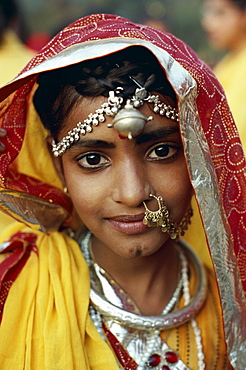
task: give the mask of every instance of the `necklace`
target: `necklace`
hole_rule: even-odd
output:
[[[123,330],[129,330],[125,328],[127,324],[130,331],[136,330],[137,332],[144,331],[145,337],[144,349],[141,354],[137,359],[137,363],[127,354],[122,355],[123,349],[120,353],[119,360],[126,369],[142,370],[149,369],[172,369],[175,363],[175,369],[184,370],[189,368],[179,359],[179,355],[176,352],[169,348],[167,344],[161,340],[160,335],[161,328],[153,326],[156,321],[157,323],[160,316],[144,316],[131,313],[113,305],[113,307],[122,311],[127,315],[134,315],[140,318],[140,322],[135,326],[131,316],[123,325],[123,319],[119,320],[119,311],[117,311],[117,318],[104,314],[105,306],[102,311],[97,301],[96,306],[93,300],[94,295],[91,294],[92,307],[90,305],[90,315],[98,331],[105,341],[105,333],[116,353],[119,352],[119,348],[121,340],[118,341],[110,331],[111,330],[118,332],[117,326],[124,326]],[[182,288],[184,297],[184,308],[190,305],[191,298],[190,296],[188,272],[188,262],[180,246],[179,251],[181,262],[181,278],[171,299],[164,309],[161,316],[162,322],[165,317],[170,316],[170,312],[178,301]],[[203,350],[201,338],[201,332],[194,317],[195,315],[192,309],[193,315],[189,317],[194,334],[197,349],[198,365],[199,370],[205,369]],[[90,268],[92,288],[96,286],[95,281],[95,277],[92,272],[92,266],[97,264],[92,262],[90,256],[89,247],[90,233],[88,233],[81,243],[81,248],[87,263]],[[104,321],[113,326],[109,331],[103,322]],[[147,319],[147,326],[141,324],[143,319]],[[137,365],[127,365],[131,359]],[[205,280],[201,285],[205,289]],[[196,297],[201,295],[200,290],[196,295]],[[153,324],[149,328],[149,322]],[[128,352],[128,346],[124,345]],[[187,321],[185,314],[185,319],[183,322]],[[203,276],[202,271],[199,275]],[[175,326],[180,325],[177,322]],[[94,290],[97,295],[99,293]],[[199,260],[195,259],[196,263]]]
[[[124,325],[126,324],[130,327],[141,330],[151,329],[150,330],[156,329],[163,330],[172,328],[191,320],[191,318],[196,316],[196,315],[203,305],[206,298],[207,284],[204,269],[200,261],[196,255],[188,245],[182,241],[182,248],[190,261],[194,265],[195,273],[197,277],[197,288],[192,298],[186,306],[175,312],[170,312],[165,315],[151,316],[140,315],[130,312],[111,304],[96,287],[98,287],[96,283],[91,269],[90,268],[91,278],[91,284],[90,297],[94,307],[99,310],[104,317],[112,318]],[[87,234],[81,243],[81,250],[89,267],[91,267],[91,261],[89,249],[89,241],[92,234],[88,233]]]

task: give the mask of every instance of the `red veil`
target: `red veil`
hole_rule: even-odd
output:
[[[237,359],[245,357],[245,349],[241,344],[245,342],[245,300],[242,287],[246,290],[246,225],[245,160],[240,139],[221,87],[210,70],[185,43],[171,35],[147,26],[135,24],[118,16],[97,14],[85,17],[68,26],[50,41],[30,62],[18,77],[0,90],[0,126],[8,130],[8,135],[4,141],[6,152],[0,155],[0,207],[16,218],[44,231],[56,229],[69,218],[71,207],[70,201],[60,189],[39,178],[29,176],[17,170],[14,161],[22,149],[31,97],[37,76],[41,72],[109,54],[133,45],[141,45],[150,49],[157,57],[178,97],[180,114],[180,126],[183,139],[187,164],[199,208],[216,273],[223,308],[226,336],[232,364],[238,364]],[[46,212],[46,217],[39,218],[42,212]]]

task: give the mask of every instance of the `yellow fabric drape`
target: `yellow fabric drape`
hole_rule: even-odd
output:
[[[7,30],[3,36],[3,40],[0,46],[0,86],[4,85],[15,77],[25,66],[34,55],[34,51],[28,48],[21,42],[13,31]],[[0,231],[13,222],[13,219],[4,213],[0,211]]]
[[[212,261],[210,255],[209,250],[207,246],[206,238],[199,211],[197,203],[194,197],[193,198],[191,203],[194,214],[192,218],[191,219],[191,223],[189,227],[184,236],[184,239],[190,244],[201,260],[205,265],[211,268],[212,268]]]
[[[88,315],[89,293],[89,272],[78,245],[68,237],[58,232],[47,235],[39,233],[37,242],[38,254],[32,252],[26,264],[10,290],[5,305],[3,318],[0,328],[0,370],[22,370],[45,369],[74,370],[78,369],[109,370],[114,370],[118,369],[115,358],[108,346],[101,338]],[[16,223],[12,229],[5,232],[4,238],[23,228],[20,224]]]
[[[233,369],[229,363],[226,351],[226,347],[224,339],[224,333],[222,321],[222,315],[218,293],[216,284],[215,283],[213,271],[210,269],[206,269],[208,280],[208,293],[206,302],[200,313],[195,317],[198,327],[201,331],[203,351],[205,358],[206,369],[223,370],[228,370]],[[170,331],[164,331],[162,334],[162,338],[167,341],[168,345],[179,353],[180,357],[186,365],[193,370],[198,370],[197,350],[195,342],[195,338],[191,322],[187,322],[179,327],[175,328]],[[196,283],[196,277],[191,273],[190,290],[194,292],[194,287]],[[179,307],[183,306],[182,299]]]
[[[45,142],[48,134],[46,130],[43,127],[32,104],[30,104],[28,114],[28,124],[26,128],[25,136],[21,150],[17,158],[10,167],[17,171],[40,180],[62,189],[62,184],[55,170]],[[0,212],[0,232],[3,232],[7,226],[14,222],[13,218],[1,211]]]
[[[32,252],[25,266],[10,289],[5,305],[3,318],[0,328],[0,370],[45,370],[49,369],[62,370],[119,370],[115,356],[108,345],[101,338],[88,314],[90,281],[88,269],[77,243],[62,233],[54,232],[49,235],[37,232],[38,236],[37,243],[38,254]],[[218,370],[229,369],[227,364],[224,368],[225,354],[225,349],[221,317],[221,312],[216,285],[210,272],[210,280],[208,301],[197,317],[198,324],[202,331],[204,350],[208,364],[213,364],[213,368]],[[197,370],[197,362],[195,342],[190,324],[185,324],[179,328],[172,330],[167,341],[173,349],[177,348],[183,361],[188,361],[187,365],[193,370]],[[0,242],[6,241],[10,236],[19,231],[30,232],[30,230],[18,222],[6,229],[1,236]],[[189,337],[190,343],[186,342]],[[2,260],[5,255],[1,255]]]
[[[114,355],[106,343],[101,338],[88,315],[89,293],[89,275],[88,270],[77,244],[65,235],[55,232],[48,235],[39,233],[37,242],[38,254],[32,253],[24,268],[11,288],[6,301],[2,323],[0,327],[0,370],[7,370],[44,370],[48,369],[63,370],[115,370],[119,369]],[[32,105],[29,112],[28,121],[24,143],[18,159],[13,165],[19,171],[61,188],[61,184],[55,172],[44,142],[47,133],[41,127]],[[194,199],[193,206],[195,215],[185,238],[194,248],[206,264],[212,264],[207,248],[203,229],[196,204]],[[16,232],[21,230],[32,231],[20,224],[0,213],[0,241],[5,241]],[[177,338],[187,337],[187,325],[171,332],[169,345],[176,345]],[[208,306],[199,315],[198,321],[201,322],[203,335],[207,330],[207,321]],[[190,358],[190,367],[195,370],[197,365],[197,357],[193,354]],[[181,352],[181,358],[186,360],[187,350],[182,341]],[[213,343],[206,343],[206,353],[213,352],[215,347]],[[222,359],[216,369],[221,370]],[[216,304],[219,311],[219,302],[216,297]],[[217,331],[211,325],[209,331]],[[220,355],[225,350],[222,345]],[[218,339],[218,332],[213,337]]]

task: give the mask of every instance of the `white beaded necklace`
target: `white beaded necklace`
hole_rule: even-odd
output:
[[[205,369],[204,357],[203,350],[201,335],[201,331],[198,327],[197,323],[195,319],[191,319],[191,323],[195,337],[195,338],[197,349],[198,365],[198,369],[201,370]],[[183,254],[181,254],[183,277],[183,287],[184,301],[184,305],[187,305],[190,301],[190,292],[189,285],[188,270],[188,266],[187,261]]]
[[[183,288],[184,302],[184,306],[188,305],[191,299],[190,294],[189,284],[188,269],[188,263],[186,258],[183,252],[179,249],[180,256],[181,262],[181,278],[175,291],[171,299],[163,310],[162,315],[169,313],[177,302],[180,295],[181,288]],[[138,366],[136,370],[145,370],[149,369],[148,362],[149,359],[156,349],[157,344],[160,337],[160,330],[154,330],[153,334],[149,338],[146,345],[145,349]],[[198,370],[204,370],[205,368],[203,349],[202,341],[201,336],[201,331],[198,327],[196,320],[193,318],[191,321],[192,328],[194,333],[197,350],[198,366]],[[90,304],[90,315],[93,322],[97,330],[101,336],[104,341],[107,341],[102,327],[102,322],[100,313],[92,306]],[[81,249],[88,266],[89,268],[92,264],[89,249],[89,240],[91,235],[89,232],[83,240],[83,248],[81,245]],[[175,369],[179,370],[179,368],[177,363]],[[187,369],[189,368],[181,366],[181,369]]]

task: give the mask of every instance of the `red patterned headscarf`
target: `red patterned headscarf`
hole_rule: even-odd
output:
[[[222,302],[228,347],[232,355],[231,360],[233,364],[241,354],[237,350],[243,341],[246,330],[242,323],[246,326],[245,307],[245,300],[242,288],[242,283],[246,291],[246,200],[245,179],[246,173],[245,160],[240,140],[224,94],[218,82],[210,70],[185,43],[169,34],[151,27],[135,24],[118,16],[97,14],[80,19],[64,29],[55,37],[30,62],[18,77],[0,90],[0,126],[8,129],[8,135],[4,142],[6,150],[0,157],[0,205],[4,210],[33,227],[38,227],[44,231],[57,228],[68,219],[71,211],[71,204],[62,191],[41,178],[35,178],[19,171],[14,164],[21,150],[28,120],[31,97],[38,73],[106,55],[134,45],[140,45],[147,48],[154,53],[163,68],[170,83],[177,94],[180,117],[180,126],[188,168],[201,215],[217,278]],[[46,211],[46,217],[39,217]]]

